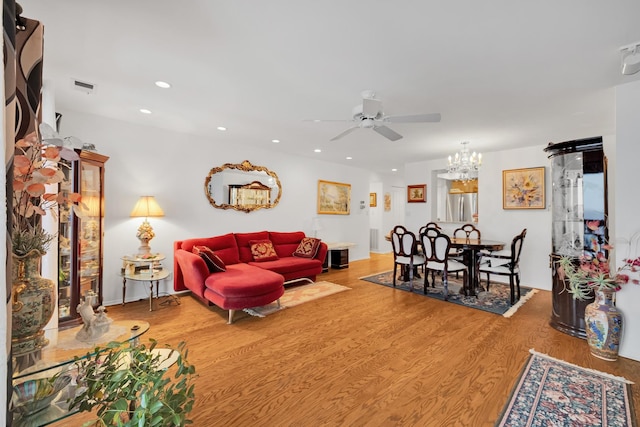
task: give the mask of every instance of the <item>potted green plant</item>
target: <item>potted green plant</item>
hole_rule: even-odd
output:
[[[640,271],[640,258],[630,259],[625,259],[623,265],[615,271],[611,271],[608,255],[613,247],[605,242],[593,256],[585,254],[581,256],[577,265],[572,257],[561,257],[558,263],[558,274],[567,286],[567,290],[575,299],[585,300],[595,296],[595,301],[585,307],[585,327],[587,338],[591,353],[595,356],[610,361],[617,360],[623,321],[622,315],[615,306],[615,293],[620,290],[622,285],[630,282],[636,284],[640,283],[637,278],[631,278],[628,273],[635,273]]]
[[[151,339],[148,346],[144,344],[112,343],[103,348],[98,348],[83,358],[76,358],[75,363],[78,370],[77,382],[78,386],[75,395],[70,401],[70,408],[77,408],[82,412],[96,410],[97,420],[91,421],[84,425],[139,427],[165,427],[184,426],[193,422],[187,417],[192,409],[195,397],[194,391],[195,367],[187,361],[188,352],[185,343],[181,342],[176,349],[165,347],[171,351],[169,356],[157,352],[157,341]],[[168,376],[168,365],[176,364],[173,382]]]

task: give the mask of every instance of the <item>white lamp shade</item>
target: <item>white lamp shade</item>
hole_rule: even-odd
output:
[[[132,217],[160,217],[164,216],[164,212],[160,207],[153,196],[141,196],[134,207],[130,215]]]

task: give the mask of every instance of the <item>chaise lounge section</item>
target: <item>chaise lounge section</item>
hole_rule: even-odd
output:
[[[230,233],[219,236],[174,241],[174,291],[190,290],[192,294],[208,305],[212,304],[229,311],[228,323],[232,324],[235,311],[268,304],[279,299],[283,295],[285,284],[303,280],[313,282],[322,271],[322,265],[327,254],[327,245],[317,239],[305,237],[304,232],[279,232],[262,231],[250,233]]]

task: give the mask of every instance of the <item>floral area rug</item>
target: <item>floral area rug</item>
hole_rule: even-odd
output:
[[[343,291],[350,290],[351,288],[330,282],[326,281],[315,282],[315,283],[298,286],[293,286],[286,289],[284,294],[280,299],[280,306],[275,302],[263,306],[244,309],[245,312],[253,316],[264,317],[277,311],[288,308]]]
[[[507,317],[512,316],[522,304],[524,304],[537,290],[521,286],[521,298],[515,305],[511,306],[510,301],[510,290],[509,285],[492,281],[488,292],[485,291],[479,292],[477,297],[473,296],[466,296],[459,293],[462,286],[462,277],[456,280],[455,276],[449,276],[448,283],[449,302],[456,304],[478,309]],[[423,289],[424,278],[413,278],[413,286],[408,282],[403,282],[398,278],[396,281],[396,289],[415,293],[424,296]],[[393,288],[393,270],[375,275],[359,278],[362,280],[381,285]],[[434,289],[430,284],[426,296],[444,301],[444,290],[441,277],[436,276],[436,285]]]
[[[597,371],[583,368],[531,350],[531,355],[504,411],[496,426],[516,427],[521,426],[575,426],[588,427],[603,426],[630,427],[634,425],[630,401],[630,389],[628,380]]]

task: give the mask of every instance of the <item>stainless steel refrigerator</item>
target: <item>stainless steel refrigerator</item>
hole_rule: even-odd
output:
[[[446,221],[449,222],[472,222],[475,216],[478,212],[478,193],[449,193],[447,198]]]

